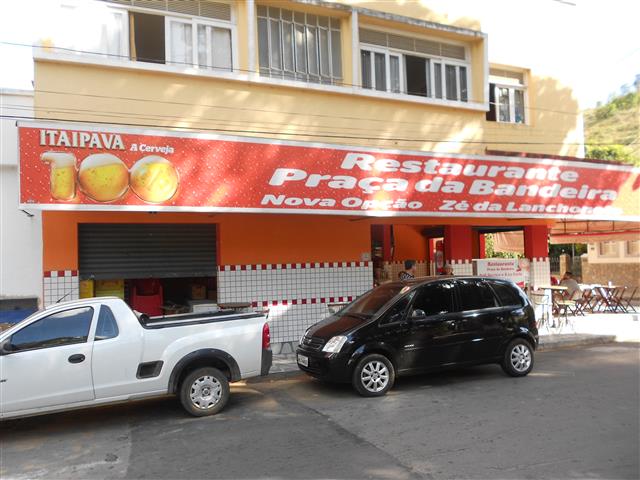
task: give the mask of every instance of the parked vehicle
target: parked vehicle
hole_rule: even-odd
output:
[[[396,376],[421,373],[454,366],[499,363],[507,374],[516,377],[527,375],[532,369],[538,337],[534,311],[526,295],[512,282],[488,278],[468,277],[427,277],[421,279],[384,284],[365,293],[337,313],[309,328],[303,336],[297,349],[297,363],[301,370],[317,378],[339,382],[351,382],[356,391],[364,396],[380,396],[386,394],[393,386]]]
[[[177,395],[186,411],[195,416],[213,415],[223,409],[229,397],[229,383],[255,376],[268,374],[272,361],[269,329],[266,316],[261,313],[236,313],[232,311],[155,317],[134,313],[123,300],[115,298],[94,298],[57,304],[34,314],[0,335],[0,414],[3,419],[132,400],[168,394]]]

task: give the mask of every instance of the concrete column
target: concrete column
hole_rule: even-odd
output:
[[[247,32],[248,36],[247,40],[248,54],[248,65],[249,75],[258,75],[257,69],[258,70],[256,58],[257,58],[256,49],[256,40],[255,33],[257,26],[256,19],[255,0],[246,0],[247,24],[248,31]]]
[[[568,254],[561,254],[559,257],[559,265],[560,263],[559,269],[560,275],[563,276],[567,271],[571,271],[571,256]]]
[[[524,243],[525,257],[530,259],[539,258],[544,258],[548,257],[548,227],[545,225],[535,225],[531,226],[525,226],[523,234],[524,236]]]
[[[360,84],[359,78],[360,72],[359,28],[359,22],[358,11],[354,9],[351,13],[350,23],[351,29],[351,40],[352,70],[351,75],[352,77],[351,84],[355,86]]]
[[[525,257],[530,260],[530,279],[529,284],[534,288],[540,285],[548,285],[550,281],[550,265],[548,255],[548,227],[545,225],[537,225],[533,226],[524,226],[524,243]]]
[[[481,258],[481,259],[486,257],[486,239],[484,234],[480,234],[478,239],[479,245],[479,256],[476,258]]]
[[[444,227],[444,239],[445,261],[451,264],[455,275],[468,275],[472,274],[472,266],[471,261],[473,256],[474,233],[471,226],[465,225],[448,225]]]

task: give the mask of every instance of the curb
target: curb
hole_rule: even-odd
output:
[[[554,335],[552,339],[544,339],[546,338],[541,336],[537,351],[548,351],[557,349],[568,348],[583,346],[598,345],[612,343],[616,341],[616,335],[582,335],[578,336],[574,335]]]

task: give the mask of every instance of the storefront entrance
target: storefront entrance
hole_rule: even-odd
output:
[[[216,224],[135,224],[83,223],[78,225],[78,245],[80,297],[112,295],[122,298],[135,309],[151,315],[178,313],[214,307],[217,299],[216,290],[217,261],[216,250]]]

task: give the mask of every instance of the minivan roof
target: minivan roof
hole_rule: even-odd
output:
[[[508,283],[514,283],[509,280],[491,277],[487,277],[467,275],[460,276],[452,275],[441,275],[437,276],[433,276],[417,277],[413,279],[405,280],[396,280],[392,282],[384,283],[388,284],[407,285],[413,287],[420,285],[442,280],[453,279],[459,280],[464,279],[484,280],[495,281],[500,281]]]

